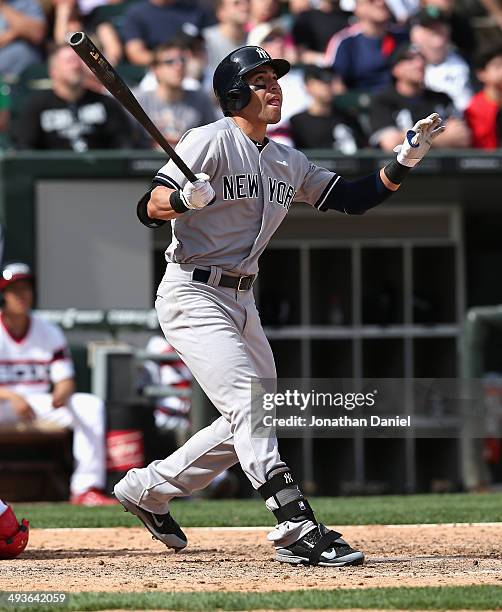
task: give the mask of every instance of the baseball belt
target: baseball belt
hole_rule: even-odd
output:
[[[218,286],[235,289],[238,291],[246,291],[251,289],[257,275],[241,276],[239,277],[222,274],[219,281]],[[200,282],[207,283],[210,276],[210,270],[195,268],[192,275],[192,280]]]

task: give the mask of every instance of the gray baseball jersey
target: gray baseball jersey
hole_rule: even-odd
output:
[[[177,145],[176,151],[195,173],[203,172],[209,175],[211,184],[216,194],[215,203],[200,210],[189,211],[172,221],[173,239],[166,252],[166,261],[176,263],[189,263],[205,266],[216,266],[239,275],[257,274],[258,270],[258,259],[294,202],[305,202],[320,209],[336,182],[337,175],[308,161],[303,153],[271,140],[260,152],[254,142],[247,137],[231,118],[224,118],[211,124],[188,131]],[[182,188],[187,180],[173,162],[169,161],[155,176],[157,183],[176,189]]]

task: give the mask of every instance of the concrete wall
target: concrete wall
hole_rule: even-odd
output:
[[[38,308],[61,308],[74,306],[80,308],[150,308],[153,302],[152,289],[152,231],[142,226],[136,218],[136,203],[147,187],[144,180],[39,180],[36,185],[35,213],[36,217],[36,256],[38,275]]]

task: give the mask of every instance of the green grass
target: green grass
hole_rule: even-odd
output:
[[[319,519],[330,525],[397,524],[467,522],[502,522],[502,492],[481,494],[461,494],[332,498],[312,498],[311,502]],[[207,526],[254,526],[271,525],[274,519],[260,500],[235,500],[221,501],[198,500],[194,501],[177,501],[172,504],[172,513],[183,527]],[[77,507],[62,503],[56,504],[21,504],[14,504],[17,517],[27,517],[34,528],[72,527],[91,527],[138,526],[138,521],[119,506],[96,508]]]
[[[435,610],[446,610],[465,609],[474,610],[499,609],[502,604],[502,587],[486,585],[466,587],[381,588],[363,589],[317,590],[261,593],[218,593],[83,593],[70,595],[69,604],[52,610],[80,610],[85,611],[111,609],[157,610],[161,609],[202,611],[219,610],[249,610],[264,609],[285,610],[289,608],[316,609],[364,608],[370,610],[380,609]],[[0,597],[0,610],[17,611],[25,611],[48,610],[48,607],[36,606],[22,607],[13,605],[3,607],[4,602]]]

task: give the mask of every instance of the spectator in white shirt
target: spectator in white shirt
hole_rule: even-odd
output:
[[[425,86],[434,91],[445,93],[451,98],[457,110],[463,113],[473,95],[470,69],[466,61],[452,48],[450,23],[447,15],[435,7],[429,5],[417,14],[413,21],[410,36],[411,41],[420,51],[426,62],[425,81]]]

